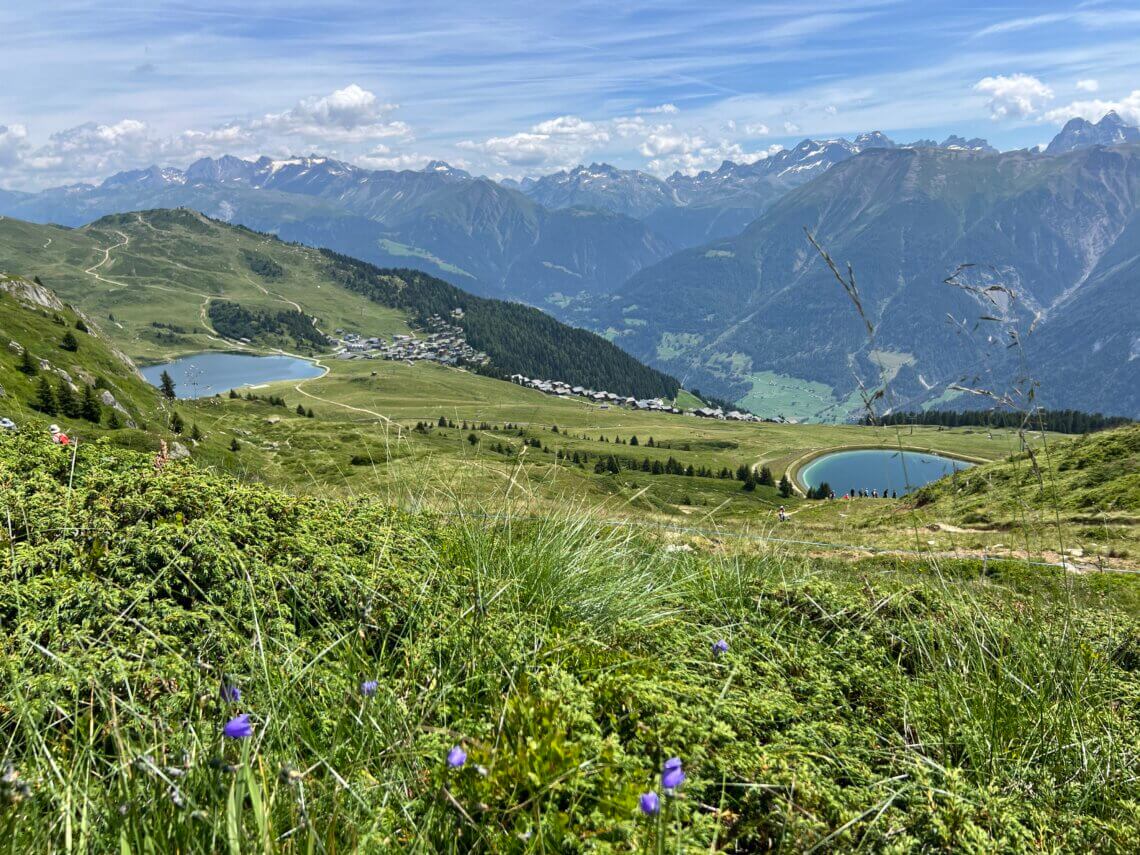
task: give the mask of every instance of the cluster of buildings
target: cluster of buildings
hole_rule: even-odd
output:
[[[465,339],[463,329],[438,315],[432,315],[427,321],[430,332],[422,337],[414,334],[396,334],[389,343],[380,337],[365,337],[338,329],[331,344],[340,347],[337,357],[343,359],[366,358],[413,361],[431,361],[450,366],[470,365],[481,366],[489,363],[489,357],[484,352],[475,350]],[[452,319],[462,318],[462,310],[456,309],[451,312]]]
[[[628,407],[632,409],[681,415],[686,415],[704,418],[745,422],[757,422],[766,421],[750,413],[733,410],[726,413],[721,407],[713,408],[703,407],[691,410],[683,410],[660,398],[640,399],[628,396],[622,396],[606,391],[599,391],[580,386],[572,386],[564,381],[535,379],[519,374],[513,374],[508,379],[512,382],[548,394],[560,397],[581,397],[605,407],[613,405]]]

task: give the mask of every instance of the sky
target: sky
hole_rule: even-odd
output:
[[[598,160],[663,175],[717,167],[722,160],[753,161],[807,137],[848,136],[879,129],[900,142],[957,135],[985,137],[1002,150],[1045,144],[1072,115],[1097,120],[1110,108],[1140,125],[1140,0],[988,0],[756,0],[745,2],[655,0],[455,3],[322,0],[229,3],[105,0],[34,3],[0,0],[0,187],[26,190],[101,179],[117,171],[156,164],[183,167],[199,157],[320,154],[375,168],[420,168],[435,158],[496,178],[542,174]]]

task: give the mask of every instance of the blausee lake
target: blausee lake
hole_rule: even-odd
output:
[[[804,485],[815,488],[826,482],[838,497],[851,490],[877,490],[879,494],[895,492],[901,496],[955,471],[969,468],[974,464],[930,453],[881,449],[840,451],[827,454],[813,460],[800,471],[799,476]]]
[[[159,385],[162,372],[167,370],[175,384],[177,398],[194,398],[207,397],[236,388],[286,380],[298,380],[317,377],[322,374],[322,369],[307,360],[283,355],[261,356],[215,352],[186,356],[164,364],[142,367],[141,371],[146,380],[155,386]]]

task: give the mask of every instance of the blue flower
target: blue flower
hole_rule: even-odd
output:
[[[665,790],[673,790],[680,786],[684,781],[686,777],[682,769],[682,760],[676,756],[666,761],[663,768],[662,779],[662,785]]]
[[[361,693],[366,697],[372,697],[376,692],[378,688],[378,681],[373,680],[362,681],[360,688]]]
[[[221,687],[220,695],[223,702],[232,704],[240,702],[242,695],[240,688],[235,685],[225,684]]]
[[[726,639],[720,639],[712,645],[712,648],[714,655],[720,655],[727,652],[730,647]]]
[[[467,759],[467,754],[461,746],[455,745],[449,752],[447,756],[447,763],[452,768],[458,768],[463,766]]]
[[[645,815],[652,816],[657,814],[660,809],[660,800],[658,794],[653,791],[640,794],[639,803],[640,809]]]
[[[223,734],[230,739],[242,739],[249,738],[253,733],[253,728],[249,720],[249,714],[241,714],[231,719],[224,725]]]

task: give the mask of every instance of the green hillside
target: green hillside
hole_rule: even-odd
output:
[[[89,427],[102,426],[134,427],[144,425],[155,413],[158,403],[156,390],[139,375],[130,361],[103,335],[93,321],[59,300],[53,292],[29,280],[0,272],[0,404],[0,416],[21,419],[38,407],[40,416],[65,421],[69,418],[85,422]],[[86,417],[79,415],[85,394],[97,401],[99,406],[87,410]],[[43,398],[46,384],[49,399]]]
[[[81,444],[75,457],[31,432],[0,436],[0,617],[0,721],[6,767],[0,789],[0,836],[12,851],[579,851],[705,851],[810,850],[1135,851],[1140,791],[1130,769],[1140,730],[1135,708],[1139,597],[1131,576],[1067,577],[1014,564],[932,563],[803,561],[733,550],[669,547],[564,515],[536,523],[453,519],[402,513],[377,502],[306,499],[204,473],[183,462],[156,471],[149,458],[97,443]],[[661,764],[681,757],[686,779],[671,797],[661,789]],[[639,793],[661,791],[664,810],[654,819],[638,812]],[[455,745],[466,753],[462,766],[445,762]]]
[[[646,367],[597,335],[565,326],[538,311],[515,304],[472,297],[445,282],[415,271],[381,270],[344,257],[290,244],[181,209],[110,215],[77,230],[0,219],[0,270],[38,275],[45,284],[101,322],[107,332],[134,359],[158,361],[172,354],[234,348],[213,325],[216,319],[234,320],[233,305],[257,317],[250,327],[262,333],[257,343],[304,353],[317,352],[316,342],[301,333],[311,317],[325,334],[341,327],[373,337],[409,332],[409,323],[422,324],[430,314],[466,306],[470,313],[457,321],[473,344],[492,358],[485,371],[499,377],[518,372],[644,397],[674,394],[680,384],[666,375]],[[304,316],[291,323],[281,313]],[[227,304],[221,315],[215,303]]]

